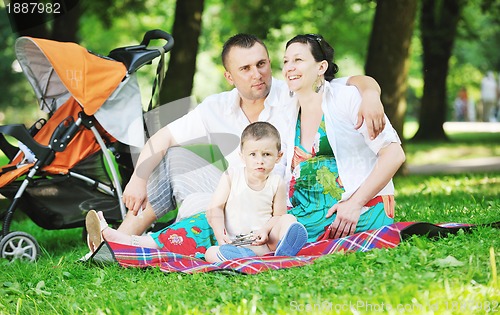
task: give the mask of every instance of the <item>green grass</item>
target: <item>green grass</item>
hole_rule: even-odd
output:
[[[0,262],[3,270],[0,274],[0,314],[144,314],[321,314],[336,314],[335,310],[350,304],[362,314],[375,313],[382,307],[407,307],[407,314],[430,314],[432,310],[440,309],[436,314],[455,308],[450,314],[484,314],[476,306],[495,306],[500,299],[500,285],[497,272],[492,272],[500,259],[500,230],[482,227],[470,233],[461,233],[434,241],[423,237],[415,237],[392,249],[350,254],[336,254],[319,259],[312,265],[299,268],[267,272],[252,276],[230,276],[216,273],[188,275],[178,274],[164,274],[158,270],[123,269],[114,265],[101,267],[74,262],[87,251],[81,239],[81,229],[61,231],[48,231],[40,229],[28,220],[23,220],[14,226],[31,233],[37,238],[44,250],[43,256],[36,264]],[[500,175],[487,173],[474,175],[412,176],[398,179],[397,220],[404,221],[455,222],[485,223],[499,220]],[[494,266],[491,262],[491,256],[497,260]],[[496,251],[490,256],[491,247]],[[347,310],[339,314],[352,313]]]
[[[37,238],[44,253],[37,263],[9,262],[0,259],[0,314],[383,314],[498,314],[500,310],[500,282],[498,275],[500,256],[500,230],[486,227],[477,228],[470,233],[462,233],[435,240],[424,237],[413,237],[394,249],[374,250],[366,253],[336,254],[320,258],[313,265],[297,268],[266,272],[251,276],[233,276],[217,273],[187,275],[181,274],[165,274],[157,269],[126,269],[113,265],[102,267],[77,263],[77,259],[87,252],[82,236],[82,228],[57,231],[44,230],[19,214],[11,229],[29,232]],[[500,221],[500,173],[480,173],[435,176],[413,175],[394,179],[397,190],[396,221],[408,221],[484,223]],[[470,146],[488,147],[497,143],[475,134],[476,140]],[[437,149],[444,144],[435,144],[430,149]],[[451,146],[446,152],[452,151],[456,147]],[[459,142],[468,142],[459,136]]]

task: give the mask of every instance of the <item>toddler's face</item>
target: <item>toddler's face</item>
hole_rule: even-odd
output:
[[[267,176],[273,169],[275,165],[281,159],[282,153],[278,151],[275,139],[268,137],[257,140],[253,139],[249,139],[245,141],[241,150],[241,156],[246,166],[247,170],[257,175],[260,174]]]

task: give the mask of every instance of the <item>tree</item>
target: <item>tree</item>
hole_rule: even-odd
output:
[[[173,101],[190,96],[192,91],[194,74],[196,69],[196,59],[198,52],[199,38],[201,31],[202,16],[204,4],[204,0],[177,0],[176,4],[175,17],[172,33],[176,44],[170,53],[170,58],[165,80],[163,82],[160,94],[160,104],[164,104]]]
[[[446,83],[449,67],[449,60],[452,53],[453,46],[457,30],[457,26],[465,0],[422,0],[422,5],[420,25],[421,29],[421,37],[423,49],[423,70],[424,85],[420,111],[419,116],[419,128],[413,139],[417,141],[438,139],[443,140],[448,139],[442,126],[446,119],[447,99],[447,92]]]
[[[54,14],[54,21],[52,30],[52,34],[51,38],[58,41],[75,42],[79,42],[79,23],[82,10],[78,0],[66,0],[66,9],[57,14]]]
[[[265,41],[268,37],[270,29],[279,29],[282,27],[283,17],[284,14],[294,9],[296,5],[296,0],[276,0],[272,1],[258,0],[249,1],[231,0],[223,0],[224,4],[228,6],[231,20],[234,27],[232,30],[233,33],[248,33],[253,34]]]
[[[402,0],[398,1],[384,0],[378,0],[373,25],[365,68],[366,74],[375,78],[379,83],[382,89],[382,93],[381,98],[385,108],[386,113],[397,132],[402,136],[406,104],[407,79],[409,66],[409,50],[414,27],[418,0]]]

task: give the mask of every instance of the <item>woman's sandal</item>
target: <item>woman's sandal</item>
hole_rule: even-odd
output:
[[[93,254],[104,240],[102,233],[104,229],[108,228],[108,224],[104,218],[101,220],[98,215],[98,214],[95,210],[91,210],[87,213],[86,218],[87,241],[89,249]]]

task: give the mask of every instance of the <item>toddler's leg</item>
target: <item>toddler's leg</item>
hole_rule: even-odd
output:
[[[275,244],[277,234],[278,240],[275,252],[275,256],[294,256],[300,251],[307,241],[308,236],[307,231],[301,223],[297,222],[295,217],[291,215],[287,214],[282,216],[278,222],[273,229],[270,234],[270,239],[272,243],[270,246]],[[275,229],[277,231],[272,231]]]
[[[278,243],[285,234],[290,226],[297,221],[296,217],[290,214],[285,214],[281,216],[279,220],[274,226],[271,230],[269,234],[269,241],[267,245],[268,245],[270,249],[274,251],[277,247]]]
[[[219,257],[218,259],[217,254],[219,250],[219,246],[212,246],[208,248],[205,254],[205,258],[207,262],[212,263],[216,262],[220,262]]]
[[[205,257],[206,261],[212,263],[217,262],[221,262],[234,259],[251,257],[256,256],[255,252],[250,249],[246,247],[242,247],[229,244],[224,244],[220,246],[212,246],[206,250]]]

